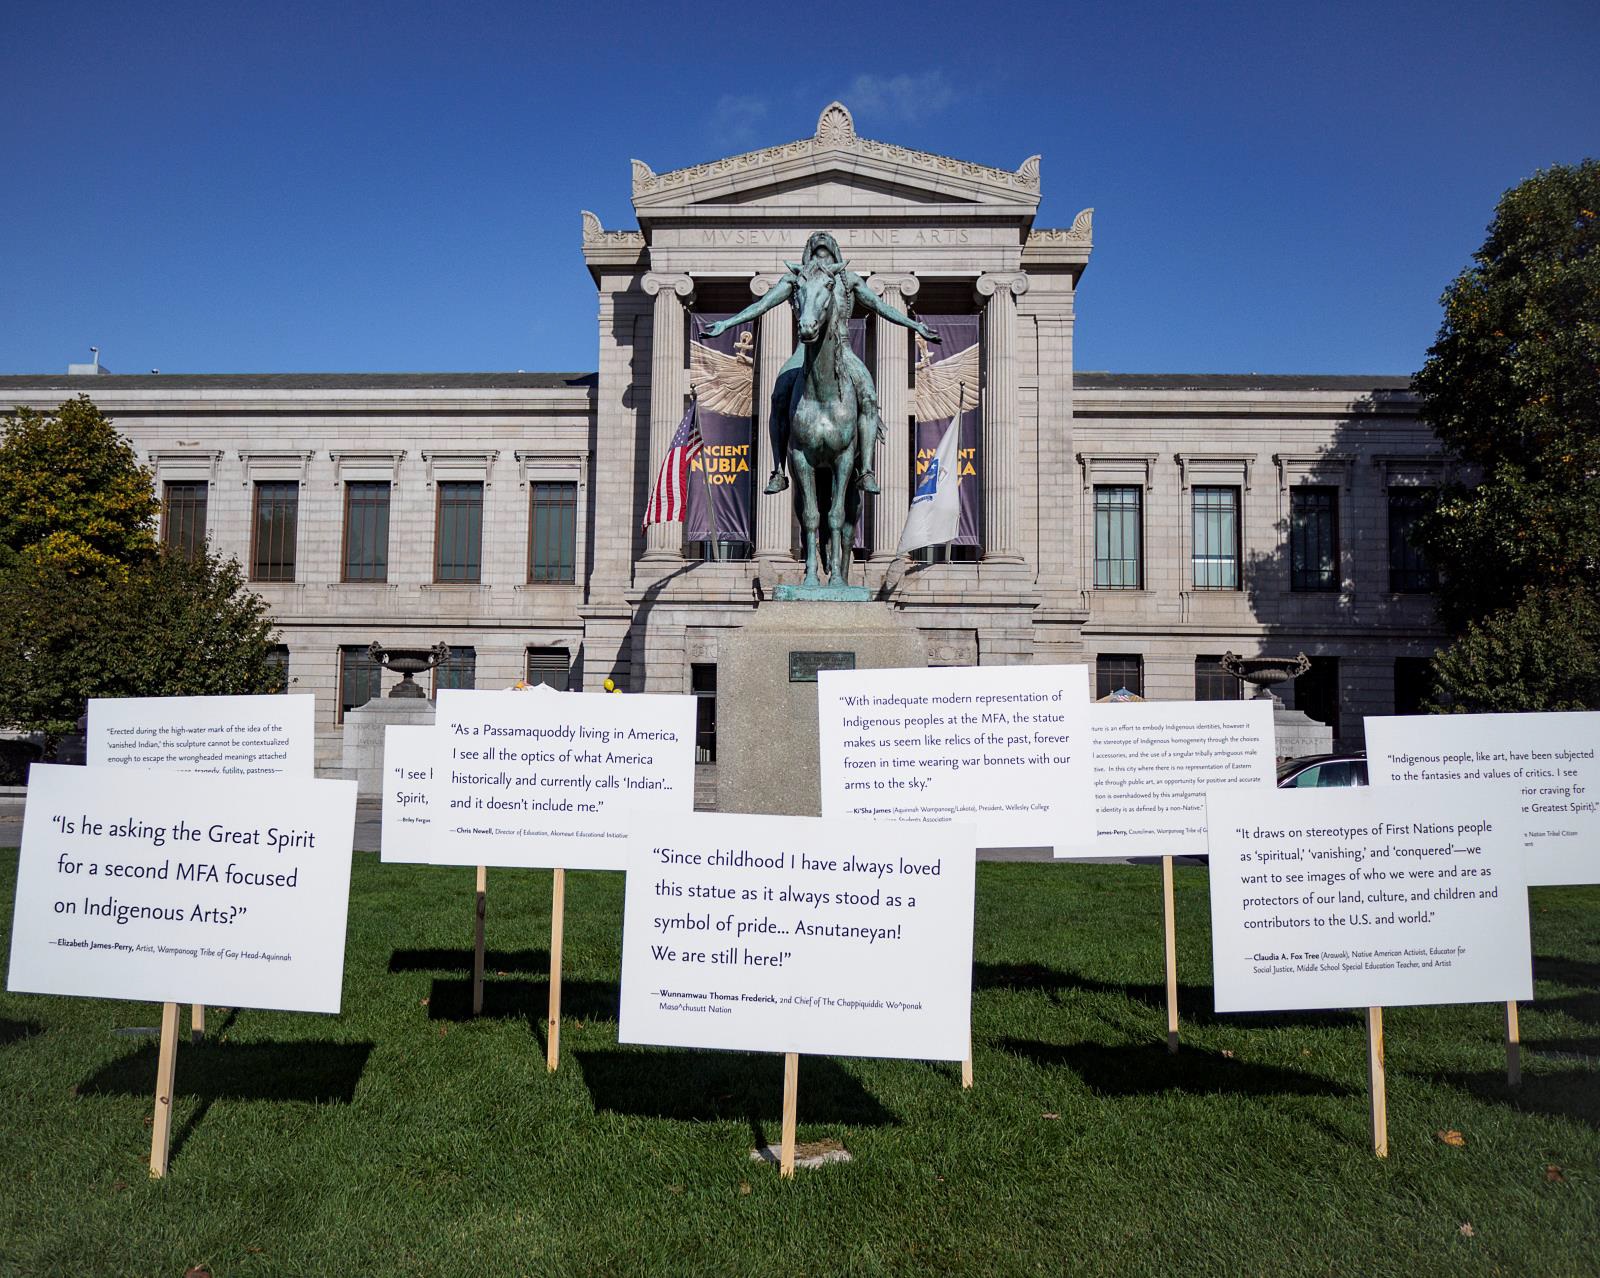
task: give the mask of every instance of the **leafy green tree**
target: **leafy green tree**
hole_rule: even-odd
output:
[[[52,755],[57,739],[74,731],[88,697],[199,695],[280,691],[281,676],[270,658],[276,635],[264,601],[246,588],[238,562],[205,552],[192,556],[158,547],[154,529],[158,506],[149,472],[139,465],[132,448],[86,397],[78,397],[49,415],[22,410],[3,420],[4,438],[0,440],[0,724],[42,734]]]
[[[1503,195],[1482,248],[1443,296],[1444,322],[1416,382],[1425,416],[1445,445],[1475,469],[1475,483],[1449,488],[1421,531],[1422,541],[1441,573],[1440,616],[1459,638],[1434,664],[1439,697],[1455,707],[1542,708],[1600,705],[1584,667],[1588,619],[1600,597],[1600,161],[1542,171]]]
[[[1499,610],[1468,626],[1464,634],[1434,658],[1434,710],[1489,712],[1576,710],[1600,707],[1600,604],[1584,589],[1572,586],[1529,590],[1519,605]]]
[[[74,731],[88,697],[209,695],[281,692],[281,673],[270,659],[276,632],[263,599],[244,588],[239,564],[203,552],[195,557],[162,550],[116,573],[101,577],[72,570],[53,560],[25,557],[0,576],[0,722],[43,734],[52,753],[55,740]]]
[[[24,556],[51,560],[73,573],[93,572],[121,575],[127,565],[153,553],[156,544],[154,521],[159,508],[149,472],[139,464],[133,449],[87,396],[78,396],[48,415],[23,408],[0,420],[0,568]]]

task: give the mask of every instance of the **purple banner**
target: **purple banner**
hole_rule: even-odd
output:
[[[707,541],[716,539],[754,543],[752,513],[752,478],[755,461],[752,430],[754,383],[754,328],[749,322],[715,337],[707,337],[704,330],[726,315],[695,313],[691,345],[690,380],[697,396],[699,429],[705,446],[689,467],[686,534],[689,539]]]
[[[915,426],[912,490],[925,472],[954,414],[961,412],[957,472],[960,478],[960,529],[952,545],[982,546],[982,475],[979,388],[981,369],[980,316],[973,314],[917,316],[937,331],[942,341],[935,344],[914,338],[916,352],[914,402]]]

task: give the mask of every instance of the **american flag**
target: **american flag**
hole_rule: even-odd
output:
[[[673,436],[655,481],[641,527],[656,523],[679,522],[684,519],[687,507],[687,488],[691,460],[702,450],[703,442],[699,429],[695,400],[691,399],[683,418]]]

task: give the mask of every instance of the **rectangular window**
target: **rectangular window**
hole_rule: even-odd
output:
[[[535,481],[530,483],[530,534],[528,582],[533,583],[569,584],[575,582],[576,548],[577,487],[576,482]]]
[[[269,688],[271,692],[286,693],[290,685],[290,675],[289,671],[290,651],[286,645],[274,645],[267,654],[267,660],[277,684]]]
[[[1311,667],[1306,673],[1297,677],[1292,684],[1294,707],[1318,722],[1330,726],[1336,742],[1340,735],[1340,701],[1339,658],[1334,656],[1311,658]]]
[[[1220,590],[1237,590],[1240,585],[1240,546],[1239,523],[1240,489],[1233,487],[1197,486],[1192,489],[1192,578],[1195,589]]]
[[[1096,589],[1123,589],[1136,590],[1142,588],[1142,490],[1138,486],[1096,486],[1094,490],[1094,584]]]
[[[696,699],[696,763],[716,763],[716,707],[717,665],[713,663],[691,663],[691,690]]]
[[[380,695],[382,668],[372,657],[368,647],[361,645],[347,645],[340,648],[340,702],[339,721],[343,721],[348,711],[364,704]]]
[[[206,526],[208,486],[204,481],[174,481],[165,483],[162,517],[162,542],[169,549],[193,558],[203,551],[206,541]]]
[[[1290,535],[1291,589],[1295,591],[1337,591],[1340,587],[1337,517],[1338,488],[1319,486],[1297,486],[1290,489]]]
[[[260,481],[256,483],[252,564],[252,580],[268,582],[292,582],[295,578],[298,499],[299,482],[291,481]]]
[[[346,484],[343,580],[351,582],[364,581],[382,582],[387,580],[391,484],[386,481],[354,481]]]
[[[1432,511],[1436,503],[1437,491],[1427,486],[1388,489],[1388,525],[1390,590],[1394,592],[1430,592],[1437,588],[1436,572],[1427,560],[1417,541],[1416,528],[1421,519]]]
[[[1398,715],[1412,715],[1425,713],[1427,703],[1432,699],[1432,690],[1431,658],[1401,657],[1395,659],[1393,676],[1394,686],[1394,713]]]
[[[446,660],[434,669],[433,681],[435,694],[441,689],[456,689],[473,690],[476,685],[476,653],[474,647],[459,647],[451,646]]]
[[[1143,696],[1142,665],[1142,656],[1137,654],[1100,654],[1096,660],[1096,699],[1102,699],[1120,692],[1128,692],[1139,696]]]
[[[477,582],[481,579],[482,522],[484,484],[480,481],[441,481],[438,486],[435,580],[439,582]]]
[[[526,681],[530,684],[541,684],[560,691],[569,691],[570,657],[566,648],[550,647],[546,648],[528,648],[527,653],[527,670]]]
[[[1220,656],[1198,656],[1195,661],[1195,699],[1199,701],[1242,700],[1242,684],[1240,680],[1223,669]]]

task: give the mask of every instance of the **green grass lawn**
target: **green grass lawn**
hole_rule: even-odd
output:
[[[930,1274],[1594,1275],[1600,1271],[1600,888],[1538,889],[1531,895],[1537,1002],[1523,1007],[1524,1085],[1506,1088],[1500,1006],[1395,1009],[1386,1016],[1391,1155],[1383,1162],[1369,1154],[1364,1020],[1355,1012],[1219,1017],[1212,1014],[1205,871],[1177,871],[1183,1050],[1165,1053],[1159,872],[1151,867],[983,863],[978,874],[974,1023],[977,1088],[964,1094],[953,1064],[802,1057],[800,1138],[838,1137],[855,1159],[781,1182],[774,1168],[749,1162],[752,1145],[779,1137],[781,1057],[618,1047],[615,1031],[623,877],[609,873],[569,874],[562,1066],[548,1076],[544,1056],[550,874],[491,870],[485,1014],[469,1017],[471,869],[385,866],[356,854],[342,1016],[212,1011],[212,1041],[179,1051],[172,1168],[165,1182],[146,1177],[155,1041],[116,1032],[160,1019],[155,1005],[5,994],[0,1003],[0,1274],[168,1276],[203,1263],[213,1275]],[[0,865],[0,918],[10,921],[16,858]]]

